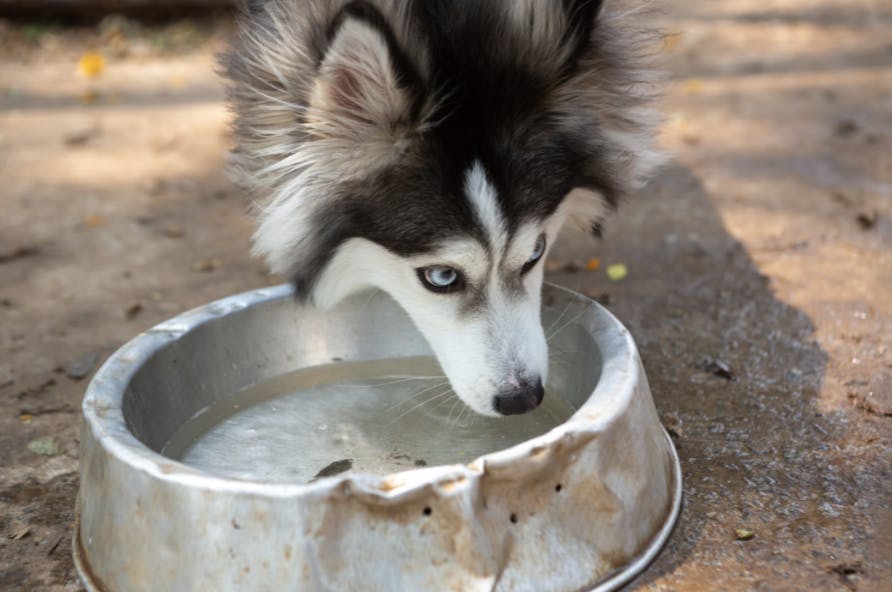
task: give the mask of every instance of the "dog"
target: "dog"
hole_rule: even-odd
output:
[[[478,414],[495,416],[525,413],[541,404],[548,371],[548,347],[540,316],[543,262],[566,220],[576,219],[599,233],[602,217],[624,195],[645,182],[662,158],[654,144],[656,88],[644,49],[650,40],[618,3],[590,0],[258,0],[244,4],[236,37],[222,59],[234,121],[235,146],[230,163],[235,179],[258,203],[254,253],[266,259],[272,271],[293,279],[298,299],[325,309],[353,294],[373,287],[385,291],[405,310],[431,347],[456,394]]]

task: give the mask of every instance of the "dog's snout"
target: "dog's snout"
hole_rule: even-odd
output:
[[[513,386],[502,391],[494,397],[494,407],[497,412],[503,415],[513,415],[526,413],[538,407],[542,401],[544,396],[544,390],[541,379],[537,379],[533,382],[523,380],[519,381],[518,387]]]

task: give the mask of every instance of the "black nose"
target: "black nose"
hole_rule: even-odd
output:
[[[504,390],[494,397],[494,407],[497,412],[503,415],[513,415],[526,413],[538,407],[542,401],[544,396],[544,389],[540,378],[534,382],[522,381],[518,387]]]

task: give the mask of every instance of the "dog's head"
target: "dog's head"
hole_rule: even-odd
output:
[[[389,293],[406,311],[429,342],[457,394],[476,412],[491,415],[522,413],[540,404],[548,369],[548,350],[539,312],[544,257],[568,215],[596,225],[604,208],[645,177],[658,160],[650,145],[654,118],[646,106],[652,95],[643,70],[635,66],[634,32],[625,30],[594,1],[506,0],[502,2],[334,2],[323,0],[297,3],[271,0],[249,15],[227,60],[238,145],[233,157],[238,177],[261,201],[254,251],[265,257],[274,271],[294,278],[299,296],[325,308],[358,291],[376,287]]]

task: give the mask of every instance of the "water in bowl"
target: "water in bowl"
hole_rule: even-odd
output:
[[[470,462],[478,456],[505,448],[541,434],[566,421],[574,410],[558,394],[548,391],[540,408],[524,415],[493,418],[476,415],[453,393],[434,358],[426,357],[360,362],[344,362],[303,369],[268,380],[208,407],[180,427],[163,449],[162,453],[213,475],[262,482],[304,482],[350,469],[381,475],[424,466]]]

